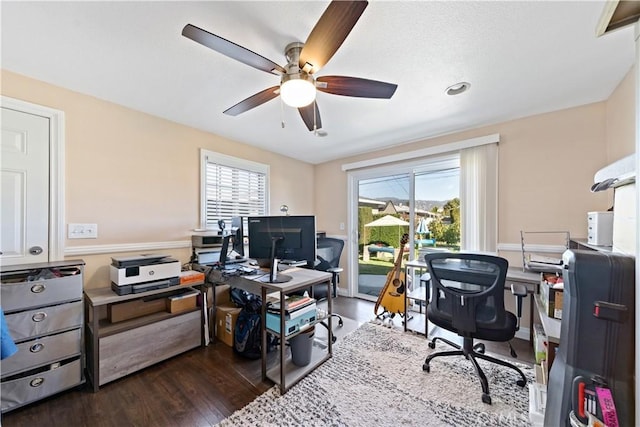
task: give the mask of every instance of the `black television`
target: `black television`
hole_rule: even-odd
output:
[[[248,217],[249,253],[249,258],[255,259],[259,265],[265,267],[270,266],[272,248],[276,249],[274,255],[277,259],[290,261],[305,262],[307,266],[313,267],[316,260],[316,231],[315,216],[272,216]]]

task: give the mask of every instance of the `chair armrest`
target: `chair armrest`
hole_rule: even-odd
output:
[[[511,286],[511,290],[512,294],[518,297],[522,297],[523,298],[527,296],[527,290],[525,286],[521,284],[516,284],[512,283]]]
[[[517,329],[519,329],[520,323],[520,319],[522,316],[522,306],[523,298],[527,296],[527,290],[525,286],[521,284],[517,284],[511,283],[511,290],[512,294],[516,297],[517,313]]]
[[[335,268],[330,268],[325,271],[329,272],[333,274],[336,273],[341,273],[344,269],[340,267],[333,267]]]

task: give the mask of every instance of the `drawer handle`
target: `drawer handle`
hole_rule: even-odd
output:
[[[37,312],[39,313],[35,313],[32,317],[32,320],[35,322],[40,322],[46,319],[47,315],[47,313],[45,312]]]
[[[29,382],[32,387],[37,387],[41,386],[44,382],[44,378],[42,377],[37,377],[39,378],[35,378]]]
[[[41,343],[35,343],[30,347],[30,351],[33,353],[37,353],[43,350],[44,349],[44,345]]]
[[[44,284],[40,283],[36,284],[31,287],[31,292],[36,293],[41,293],[45,291],[46,287]]]

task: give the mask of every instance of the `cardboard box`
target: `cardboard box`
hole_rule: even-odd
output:
[[[563,291],[560,291],[555,293],[554,302],[554,317],[558,319],[562,318],[563,296]]]
[[[544,280],[540,284],[540,295],[542,304],[545,312],[549,317],[554,318],[561,318],[562,303],[562,299],[563,289],[554,289],[553,286],[555,285]],[[559,311],[556,313],[556,299],[558,299],[559,307]],[[556,317],[556,314],[558,314],[561,317]]]
[[[234,334],[236,322],[239,314],[242,309],[234,306],[217,306],[216,311],[216,337],[221,341],[227,345],[233,347],[234,343]]]
[[[107,318],[111,323],[115,323],[135,318],[144,316],[158,312],[163,312],[166,310],[165,299],[161,294],[148,297],[117,303],[107,305]]]
[[[166,297],[166,310],[170,313],[179,313],[192,310],[196,308],[197,297],[200,292],[192,288],[184,288],[171,293],[173,294]]]
[[[541,361],[546,360],[547,354],[548,344],[547,337],[543,329],[542,325],[536,323],[534,326],[533,334],[534,339],[533,343],[535,360],[538,365]]]
[[[232,305],[230,295],[230,285],[215,285],[215,306],[228,306]],[[211,305],[213,305],[213,301],[211,301]]]

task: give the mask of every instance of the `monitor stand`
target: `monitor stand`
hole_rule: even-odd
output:
[[[291,276],[283,274],[278,274],[278,259],[274,256],[276,256],[276,245],[284,238],[279,236],[273,236],[272,239],[271,255],[270,260],[270,270],[268,276],[264,276],[259,280],[264,283],[285,283],[291,280],[292,278]]]
[[[284,283],[289,282],[292,278],[291,276],[283,274],[276,274],[274,280],[272,280],[272,276],[270,275],[261,277],[258,281],[265,283]]]

